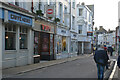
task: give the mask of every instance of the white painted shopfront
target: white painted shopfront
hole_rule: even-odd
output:
[[[4,4],[3,2],[2,7],[3,12],[2,19],[1,21],[0,19],[0,23],[2,23],[2,25],[0,25],[0,28],[2,32],[2,35],[1,34],[0,36],[2,36],[2,64],[2,68],[7,68],[12,67],[21,66],[29,64],[32,64],[33,62],[33,57],[32,59],[33,53],[33,33],[32,29],[34,25],[33,26],[34,19],[32,18],[34,18],[32,14],[28,12],[24,11],[21,10],[21,11],[12,7],[7,4]]]

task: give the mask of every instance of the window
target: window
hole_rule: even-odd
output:
[[[64,13],[67,13],[67,8],[68,7],[64,6]]]
[[[66,45],[66,37],[62,37],[62,51],[66,51],[67,50]]]
[[[72,8],[75,8],[75,0],[72,2]]]
[[[20,49],[27,49],[27,28],[21,27],[20,28],[20,38],[19,36],[20,42]]]
[[[19,1],[17,0],[15,0],[15,5],[18,6],[19,6]]]
[[[68,17],[64,16],[64,23],[66,27],[67,25],[67,18]],[[68,7],[64,6],[64,13],[67,14],[67,8]]]
[[[5,50],[16,50],[16,26],[12,25],[6,25],[5,28]]]
[[[60,11],[59,9],[60,13],[59,11],[59,16],[62,23],[62,4],[60,2],[60,9],[59,7]]]
[[[72,27],[74,30],[75,26],[75,18],[76,17],[72,16]]]
[[[26,9],[27,9],[27,2],[23,2],[23,8]]]
[[[58,39],[57,42],[57,54],[60,53],[61,53],[62,49],[62,40],[61,36],[58,36],[57,39]]]
[[[78,25],[78,30],[79,34],[82,34],[82,25]]]
[[[83,10],[84,9],[79,9],[79,16],[82,16]]]

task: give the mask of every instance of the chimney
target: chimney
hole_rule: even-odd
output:
[[[85,5],[84,1],[83,3],[82,1],[81,5]]]
[[[99,29],[102,29],[103,27],[104,26],[99,26]]]
[[[96,32],[98,30],[96,26],[95,29]]]

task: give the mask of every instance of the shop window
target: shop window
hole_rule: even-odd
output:
[[[28,43],[27,38],[27,28],[21,27],[20,28],[20,38],[19,36],[20,42],[20,49],[27,49],[27,41]]]
[[[34,32],[34,55],[38,55],[39,53],[39,32]]]
[[[5,28],[5,50],[16,50],[16,26],[12,25],[6,25]]]
[[[57,54],[60,53],[61,53],[61,46],[62,48],[61,40],[61,36],[58,36],[57,47]]]
[[[80,30],[78,30],[79,34],[82,34],[82,25],[78,25],[78,29]]]
[[[74,46],[72,41],[71,44],[71,52],[73,52],[73,46]]]
[[[66,51],[66,37],[62,37],[62,51]]]

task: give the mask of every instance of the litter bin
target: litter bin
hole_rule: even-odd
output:
[[[34,63],[39,63],[40,61],[40,55],[34,55],[33,57],[34,59]]]

